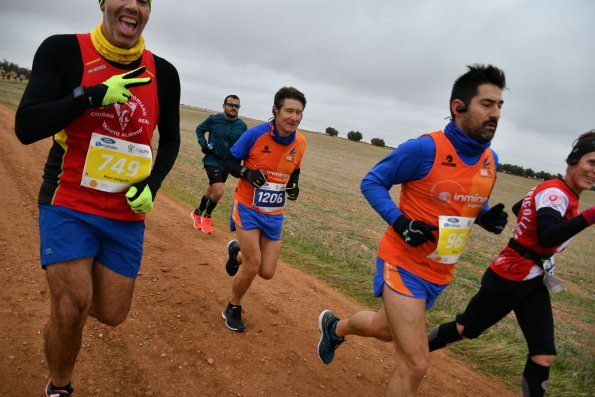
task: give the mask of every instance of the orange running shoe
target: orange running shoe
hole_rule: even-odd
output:
[[[193,211],[191,212],[191,216],[193,220],[193,227],[198,230],[202,229],[201,228],[202,220],[202,216],[195,213],[197,212]]]
[[[212,232],[212,228],[211,219],[212,218],[203,216],[202,219],[201,228],[203,232],[207,234],[211,234]]]

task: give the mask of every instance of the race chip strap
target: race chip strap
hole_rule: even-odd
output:
[[[451,216],[439,216],[439,237],[436,250],[427,257],[442,264],[455,264],[463,252],[468,240],[475,218]]]
[[[131,185],[147,178],[150,174],[152,161],[152,152],[150,146],[105,136],[94,132],[91,137],[80,185],[107,192],[119,192],[126,191]]]

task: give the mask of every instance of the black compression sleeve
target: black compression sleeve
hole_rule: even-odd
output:
[[[223,161],[225,169],[232,175],[237,178],[241,178],[241,174],[240,172],[242,168],[241,161],[237,159],[232,155],[228,154],[223,157]]]
[[[519,212],[521,208],[522,204],[524,200],[523,198],[513,205],[512,210],[513,214],[518,217]]]
[[[543,208],[537,211],[537,233],[539,244],[543,247],[550,247],[560,245],[574,236],[586,228],[587,224],[586,220],[580,215],[567,221],[562,222],[560,219],[560,214],[556,211],[550,208]]]
[[[158,122],[159,140],[157,154],[155,159],[155,163],[147,182],[154,194],[160,188],[161,184],[173,166],[178,155],[180,144],[180,115],[179,111],[180,97],[180,82],[178,73],[174,66],[164,59],[154,55],[155,64],[159,106],[159,118]]]
[[[300,169],[298,168],[296,168],[292,173],[287,184],[287,186],[292,186],[293,184],[294,182],[297,186],[299,181]]]
[[[74,88],[78,86],[82,79],[82,59],[80,49],[75,35],[56,35],[48,38],[40,45],[34,57],[31,75],[16,113],[15,122],[15,131],[18,138],[23,144],[29,144],[56,134],[78,117],[86,110],[87,104],[83,101],[75,101],[72,93]]]

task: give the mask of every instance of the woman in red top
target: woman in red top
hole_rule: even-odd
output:
[[[543,396],[547,387],[549,368],[553,363],[556,355],[552,309],[548,288],[553,292],[561,290],[561,284],[554,276],[553,256],[564,249],[575,235],[595,223],[595,205],[579,214],[578,207],[580,193],[595,186],[595,129],[583,134],[576,140],[566,161],[568,165],[565,177],[542,182],[512,208],[517,217],[514,236],[489,267],[483,277],[480,290],[470,301],[464,313],[457,316],[456,321],[439,325],[428,334],[431,352],[463,338],[474,339],[513,310],[526,340],[529,352],[522,379],[523,397]]]

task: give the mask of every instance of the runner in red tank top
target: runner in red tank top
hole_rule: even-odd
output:
[[[142,33],[149,19],[151,0],[99,0],[103,21],[89,34],[50,35],[40,46],[35,55],[30,79],[16,114],[15,131],[21,142],[27,144],[50,137],[54,139],[44,170],[43,180],[39,195],[40,256],[50,289],[51,315],[44,334],[50,381],[44,391],[44,396],[69,397],[73,391],[71,381],[85,323],[89,315],[108,325],[118,325],[127,317],[142,256],[146,213],[151,210],[158,189],[175,162],[180,143],[179,124],[180,81],[173,65],[145,49]],[[159,126],[158,155],[154,158],[151,143],[154,129]]]

